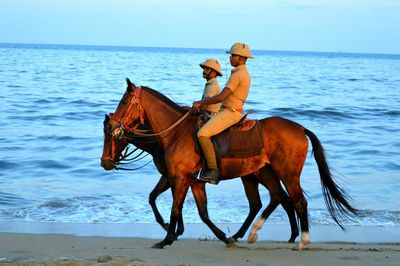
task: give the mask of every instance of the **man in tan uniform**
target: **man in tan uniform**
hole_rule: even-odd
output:
[[[193,107],[197,109],[204,105],[208,105],[222,103],[220,111],[213,117],[198,131],[197,136],[205,158],[207,162],[207,169],[202,172],[201,180],[214,184],[218,184],[219,170],[217,166],[215,151],[210,138],[215,135],[221,132],[227,128],[237,123],[242,118],[242,109],[249,92],[250,84],[250,76],[246,67],[247,58],[254,58],[250,52],[249,46],[243,43],[235,43],[227,53],[231,53],[230,62],[234,68],[231,72],[229,79],[221,93],[217,95],[194,102]]]
[[[220,65],[218,61],[214,59],[207,59],[204,63],[199,64],[203,71],[203,76],[206,80],[204,91],[203,89],[202,99],[212,97],[219,94],[221,91],[220,85],[219,85],[217,80],[217,76],[223,76]],[[213,116],[219,112],[221,104],[217,103],[218,104],[212,104],[205,106],[201,106],[201,110],[205,112],[210,116]]]

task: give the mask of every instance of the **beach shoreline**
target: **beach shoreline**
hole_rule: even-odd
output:
[[[61,234],[85,237],[89,236],[110,237],[130,237],[154,239],[163,239],[166,233],[158,224],[154,223],[78,223],[26,222],[0,222],[0,233],[16,233],[39,234]],[[345,231],[341,230],[337,225],[311,225],[310,230],[311,242],[338,242],[361,243],[395,243],[400,242],[400,227],[396,226],[347,226]],[[287,241],[290,236],[290,228],[289,224],[270,224],[266,222],[258,233],[258,241]],[[186,223],[184,232],[180,239],[215,239],[214,235],[208,227],[202,223]],[[240,228],[241,224],[237,223],[219,223],[215,224],[229,236],[234,234]],[[249,229],[242,240],[246,241]]]
[[[286,242],[290,234],[289,225],[265,225],[261,231],[259,239],[255,244],[246,243],[246,237],[239,241],[237,248],[228,248],[220,241],[215,239],[211,232],[204,224],[187,224],[184,235],[177,241],[161,250],[150,248],[156,243],[162,240],[166,234],[157,224],[67,224],[37,223],[4,223],[0,224],[0,265],[30,265],[34,264],[43,265],[295,265],[400,265],[400,229],[396,227],[390,228],[353,228],[344,233],[336,226],[313,226],[311,232],[311,244],[304,250],[300,252],[291,250],[296,244]],[[219,224],[220,228],[227,229],[223,226],[230,226],[229,230],[236,229],[236,225],[229,224],[223,225]]]

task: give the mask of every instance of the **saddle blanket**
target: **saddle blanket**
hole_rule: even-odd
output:
[[[256,156],[260,154],[264,145],[261,126],[258,120],[245,120],[243,124],[239,127],[235,126],[228,129],[213,138],[214,146],[216,151],[217,157],[222,158],[240,158],[247,157]]]

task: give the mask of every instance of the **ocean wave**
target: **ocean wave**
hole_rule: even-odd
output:
[[[67,169],[71,168],[71,165],[65,162],[68,162],[64,159],[60,160],[49,159],[45,158],[47,159],[34,159],[30,161],[29,162],[29,167],[36,167],[39,169]]]
[[[6,87],[14,89],[17,88],[21,88],[24,86],[19,85],[10,84],[6,85]]]
[[[12,161],[11,160],[6,158],[2,158],[2,160],[0,160],[0,169],[4,170],[3,171],[15,169],[19,169],[20,165],[21,166],[20,162],[16,162]],[[0,176],[2,175],[1,173]],[[10,150],[12,150],[11,148]],[[4,175],[4,172],[3,173]]]
[[[285,108],[275,108],[269,111],[271,112],[275,115],[285,116],[295,118],[300,117],[321,118],[334,120],[345,119],[353,119],[356,117],[352,114],[347,112],[336,110],[331,109],[319,110],[307,109]]]
[[[26,200],[22,198],[17,195],[9,193],[4,192],[0,192],[0,206],[5,207],[13,207],[23,205],[27,203],[27,200]]]
[[[130,197],[122,195],[103,195],[92,197],[88,196],[84,197],[74,197],[67,199],[52,199],[32,205],[27,205],[24,200],[15,195],[0,193],[0,203],[4,208],[0,212],[0,221],[7,222],[49,222],[74,223],[154,223],[155,219],[153,214],[149,205],[142,203],[147,201],[139,196],[134,196]],[[400,226],[400,211],[376,210],[367,209],[360,212],[360,216],[352,220],[343,221],[345,225],[383,226]],[[245,204],[241,206],[233,208],[226,207],[220,208],[209,206],[209,213],[218,213],[219,215],[213,217],[213,222],[220,223],[238,223],[238,221],[244,221],[248,212],[248,206]],[[334,225],[335,223],[326,209],[317,209],[309,208],[309,214],[312,224],[325,225]],[[187,200],[184,215],[184,221],[190,223],[201,223],[194,200]],[[268,222],[274,224],[283,224],[288,223],[287,215],[280,207],[269,217]],[[161,212],[165,218],[169,217],[170,202],[163,202],[158,204]],[[14,206],[22,202],[26,205],[16,208]]]

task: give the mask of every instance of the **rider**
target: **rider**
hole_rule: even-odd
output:
[[[220,85],[219,85],[217,80],[217,76],[223,76],[219,62],[215,59],[208,59],[199,65],[203,70],[203,77],[206,81],[202,96],[202,99],[212,97],[219,94],[221,91]],[[207,113],[208,117],[214,116],[220,109],[221,103],[211,104],[206,106],[202,106],[201,110]]]
[[[210,138],[238,122],[242,116],[242,109],[250,88],[250,76],[246,67],[247,58],[254,58],[250,52],[249,46],[243,43],[234,43],[227,53],[231,54],[230,59],[231,64],[234,68],[231,72],[229,79],[221,93],[212,97],[193,102],[193,108],[197,109],[204,105],[208,105],[221,103],[222,101],[221,110],[213,117],[198,131],[197,136],[202,150],[207,163],[207,170],[202,172],[201,180],[214,184],[218,184],[219,171],[216,160],[215,150]]]

